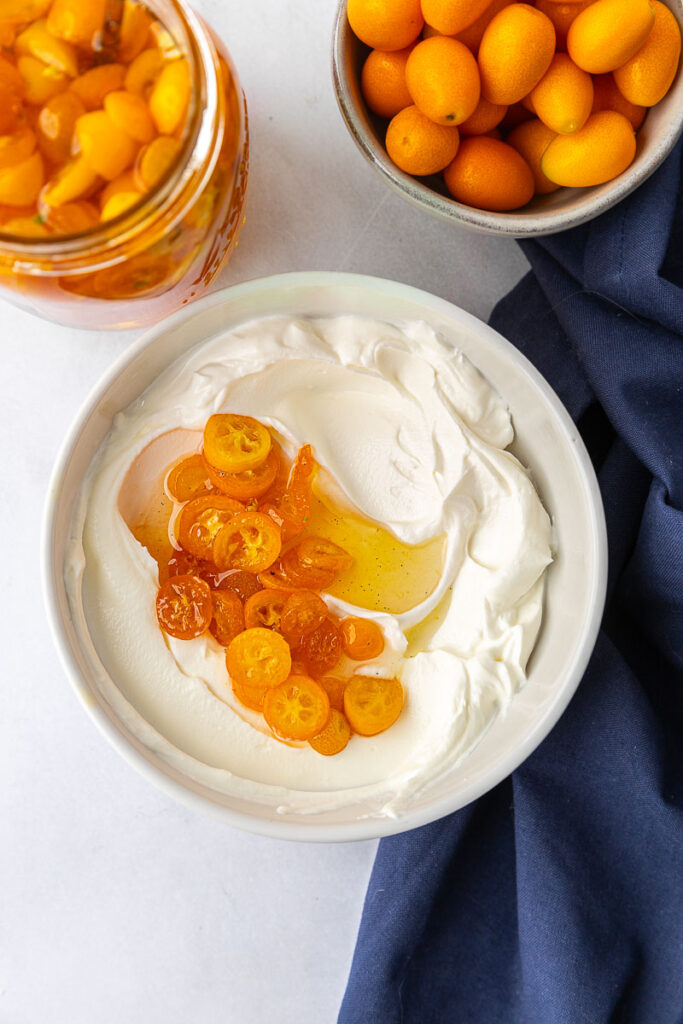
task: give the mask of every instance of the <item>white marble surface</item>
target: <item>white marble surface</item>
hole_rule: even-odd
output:
[[[42,506],[51,465],[64,432],[90,388],[133,335],[72,332],[43,322],[2,303],[0,309],[4,389],[0,408],[1,454],[0,525],[5,572],[0,609],[0,638],[3,657],[0,744],[0,1022],[4,1024],[226,1024],[326,1024],[334,1021],[346,980],[375,844],[312,846],[277,842],[242,834],[183,809],[140,778],[106,744],[83,713],[66,682],[47,631],[40,594],[38,543]],[[196,0],[196,6],[228,43],[240,71],[249,104],[252,139],[252,170],[247,221],[237,253],[220,280],[222,285],[290,269],[331,269],[370,273],[402,280],[443,295],[483,318],[522,273],[526,264],[513,243],[475,235],[423,217],[386,189],[357,152],[336,110],[329,67],[334,0]]]

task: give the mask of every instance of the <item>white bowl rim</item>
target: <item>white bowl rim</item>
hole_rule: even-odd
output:
[[[589,222],[615,206],[642,185],[659,167],[673,149],[683,131],[683,106],[676,126],[671,132],[652,142],[648,159],[617,176],[600,195],[594,196],[589,189],[573,189],[585,194],[574,208],[549,212],[537,211],[500,213],[476,209],[437,192],[417,178],[407,174],[394,165],[379,143],[374,147],[366,131],[349,90],[344,69],[344,39],[351,31],[346,15],[346,0],[339,0],[334,23],[332,54],[332,74],[335,97],[344,122],[355,144],[369,163],[399,195],[433,215],[483,233],[520,238],[537,237],[562,232]],[[676,18],[682,31],[681,0],[665,0]]]
[[[369,275],[322,271],[299,271],[257,278],[219,290],[179,310],[140,335],[118,356],[88,394],[60,447],[50,479],[43,516],[41,542],[41,576],[47,618],[62,666],[77,698],[98,729],[125,760],[153,784],[185,806],[247,832],[278,839],[326,843],[379,839],[425,825],[461,808],[490,791],[518,768],[550,732],[570,702],[583,676],[594,647],[601,622],[607,587],[607,532],[600,490],[590,457],[573,420],[550,385],[528,359],[505,338],[483,321],[447,300],[413,286]],[[110,385],[151,341],[204,310],[267,288],[282,287],[289,289],[319,287],[334,288],[344,285],[370,288],[390,295],[397,292],[435,310],[457,310],[459,316],[490,333],[492,341],[527,373],[552,408],[565,441],[572,446],[590,510],[590,526],[595,568],[584,632],[568,666],[566,683],[522,743],[485,779],[466,785],[456,794],[433,801],[428,806],[395,818],[371,817],[344,824],[291,823],[266,820],[224,807],[189,789],[156,767],[133,747],[96,702],[84,698],[82,676],[63,629],[57,594],[58,582],[53,570],[52,545],[56,522],[57,498],[72,451],[82,430]]]

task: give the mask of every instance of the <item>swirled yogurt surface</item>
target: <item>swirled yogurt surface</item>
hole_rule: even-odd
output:
[[[98,684],[118,715],[144,744],[189,776],[219,790],[288,811],[317,812],[362,802],[368,814],[396,815],[419,790],[459,761],[507,706],[525,679],[525,667],[541,623],[545,567],[551,562],[550,521],[525,468],[507,451],[514,434],[505,403],[472,364],[423,322],[391,324],[350,316],[315,320],[264,317],[202,344],[168,369],[136,402],[118,415],[84,483],[65,568],[72,613],[89,636],[103,668]],[[405,709],[393,727],[373,738],[353,737],[342,753],[325,759],[307,746],[283,745],[236,707],[225,666],[224,651],[208,634],[192,641],[177,641],[160,632],[156,619],[157,565],[123,520],[117,499],[132,461],[152,440],[178,428],[200,431],[210,414],[223,411],[247,413],[270,425],[293,448],[310,442],[318,461],[341,488],[341,498],[403,542],[414,546],[444,534],[444,557],[438,583],[426,599],[399,614],[376,612],[327,598],[333,611],[374,617],[385,631],[386,651],[366,672],[399,675],[406,695]]]

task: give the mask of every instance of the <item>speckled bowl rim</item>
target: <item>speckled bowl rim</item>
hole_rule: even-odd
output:
[[[633,164],[613,181],[597,187],[600,191],[595,195],[595,189],[564,190],[578,199],[576,205],[570,209],[544,212],[536,208],[526,213],[497,213],[478,210],[446,197],[396,167],[366,125],[366,112],[361,113],[354,101],[345,54],[350,40],[354,37],[346,16],[346,0],[339,0],[334,24],[332,58],[332,70],[334,89],[340,111],[352,138],[369,163],[395,191],[428,213],[483,233],[521,238],[556,233],[584,224],[610,209],[629,195],[651,176],[669,154],[683,132],[683,76],[679,62],[678,76],[664,101],[669,100],[672,107],[678,106],[678,116],[672,128],[649,142],[648,159],[636,159]],[[683,34],[683,0],[663,0],[675,16]],[[585,194],[582,200],[577,197],[579,190]]]

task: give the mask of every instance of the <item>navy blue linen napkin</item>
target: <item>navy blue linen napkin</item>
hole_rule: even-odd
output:
[[[657,173],[626,201],[588,225],[539,241],[521,243],[533,269],[496,308],[490,321],[544,373],[576,421],[598,472],[608,525],[610,565],[607,607],[596,649],[575,697],[552,733],[514,774],[477,802],[435,823],[381,842],[369,886],[351,972],[338,1024],[682,1024],[683,1003],[683,559],[683,203],[680,189],[681,143]]]

